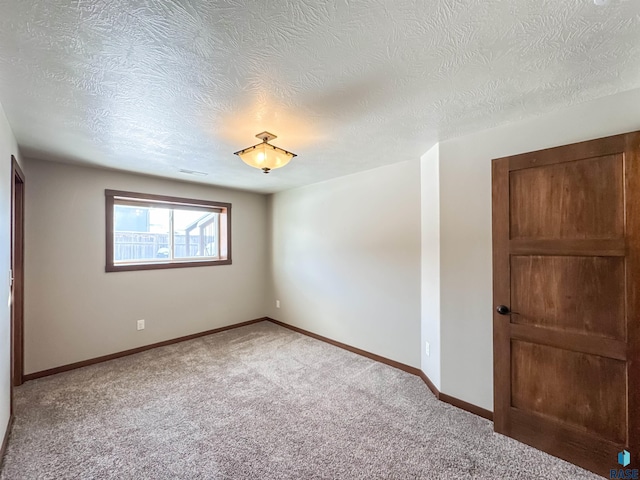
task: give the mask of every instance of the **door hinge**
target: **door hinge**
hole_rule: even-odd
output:
[[[14,282],[14,278],[13,271],[11,268],[9,272],[10,274],[10,287],[13,286]]]

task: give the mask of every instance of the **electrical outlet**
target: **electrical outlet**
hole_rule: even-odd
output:
[[[428,356],[430,356],[430,346],[429,342],[425,342],[425,354]]]
[[[276,308],[280,308],[280,300],[276,300]]]
[[[137,321],[137,330],[139,331],[144,329],[145,327],[145,320],[143,319],[141,319]]]

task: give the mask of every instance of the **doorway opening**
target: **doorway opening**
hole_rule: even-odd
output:
[[[25,176],[17,162],[16,158],[12,155],[11,160],[11,270],[10,278],[11,300],[11,409],[13,414],[13,387],[23,384],[24,334],[24,234]]]

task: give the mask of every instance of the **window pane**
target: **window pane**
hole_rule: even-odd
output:
[[[174,209],[174,246],[175,258],[212,257],[218,257],[218,248],[217,241],[218,235],[217,229],[219,213]]]
[[[170,209],[143,206],[139,207],[120,205],[114,205],[114,261],[134,263],[140,261],[162,261],[170,258]]]
[[[231,219],[231,204],[220,202],[150,194],[111,190],[105,190],[105,200],[108,207],[106,223],[110,233],[107,238],[106,248],[108,253],[105,270],[109,272],[191,267],[196,266],[231,265],[230,225]]]

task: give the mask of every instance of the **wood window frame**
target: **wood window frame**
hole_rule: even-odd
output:
[[[112,272],[169,269],[192,267],[232,265],[231,218],[231,203],[168,196],[116,190],[105,189],[106,227],[106,255],[105,272]],[[128,199],[144,206],[145,201],[150,205],[164,205],[168,207],[206,207],[222,210],[226,217],[226,222],[220,224],[221,235],[219,240],[226,239],[226,257],[219,260],[172,260],[164,262],[135,263],[119,264],[114,261],[114,207],[116,203],[116,198]]]

